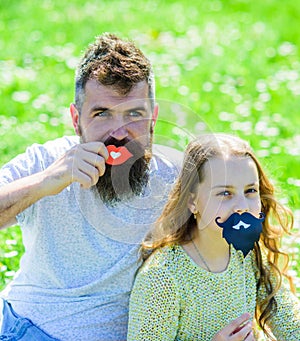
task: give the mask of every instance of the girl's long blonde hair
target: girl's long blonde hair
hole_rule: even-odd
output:
[[[274,196],[274,187],[263,170],[258,160],[247,142],[232,135],[219,134],[202,136],[191,142],[186,149],[182,169],[165,206],[153,229],[148,234],[141,245],[141,256],[144,261],[157,249],[169,245],[186,243],[195,228],[195,220],[188,207],[188,202],[191,193],[195,191],[196,185],[202,182],[204,178],[204,163],[212,157],[228,156],[249,157],[255,162],[258,172],[262,212],[266,215],[263,224],[263,230],[259,242],[255,244],[254,251],[259,272],[257,290],[264,288],[267,294],[266,300],[257,305],[255,317],[258,323],[265,333],[271,337],[267,325],[267,321],[277,308],[275,296],[281,285],[283,275],[289,279],[292,291],[294,291],[292,280],[287,274],[289,256],[280,250],[281,239],[285,233],[290,234],[293,224],[293,216],[290,210],[279,203]],[[268,265],[262,261],[266,257]],[[277,280],[271,280],[271,274]]]

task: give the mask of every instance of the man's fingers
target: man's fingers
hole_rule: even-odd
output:
[[[74,175],[75,179],[77,176],[77,181],[81,183],[84,188],[88,188],[96,184],[99,178],[99,168],[94,165],[85,162],[81,162],[81,166],[80,164],[77,169],[75,167],[74,171]]]
[[[98,169],[98,175],[97,179],[104,174],[106,166],[104,161],[109,157],[108,152],[106,147],[103,143],[99,142],[89,142],[78,146],[78,149],[75,156],[75,158],[79,163],[81,159],[88,164],[92,165],[94,167]],[[91,168],[87,167],[85,169],[84,165],[81,165],[81,170],[93,178],[95,172],[90,173],[89,170]]]
[[[85,163],[90,165],[97,169],[98,173],[98,177],[103,175],[104,174],[106,165],[105,166],[105,161],[104,157],[94,153],[90,152],[86,152],[83,156],[83,160]],[[85,171],[84,166],[83,164],[82,167],[82,171]],[[88,171],[87,169],[86,171]]]
[[[84,150],[98,154],[104,158],[106,160],[109,156],[109,154],[105,145],[101,142],[87,142],[89,143],[85,143],[81,144],[81,145]]]
[[[108,156],[108,152],[104,144],[100,142],[91,142],[78,145],[74,149],[72,155],[72,182],[75,181],[79,182],[83,188],[88,188],[96,184],[100,176],[102,176],[105,172],[106,166],[105,161]]]

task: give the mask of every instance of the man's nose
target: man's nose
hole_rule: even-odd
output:
[[[128,137],[128,133],[127,126],[122,119],[118,119],[120,120],[116,120],[113,128],[111,132],[110,133],[110,137],[111,137],[117,140],[122,140],[127,137]]]

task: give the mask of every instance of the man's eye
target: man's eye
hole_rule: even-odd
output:
[[[130,111],[128,115],[131,117],[141,117],[142,115],[142,113],[137,111]]]
[[[100,112],[96,112],[95,115],[95,116],[100,117],[107,117],[109,115],[107,111],[98,111]]]

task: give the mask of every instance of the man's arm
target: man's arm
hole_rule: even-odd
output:
[[[45,196],[56,195],[73,182],[79,182],[83,188],[88,188],[96,184],[100,176],[104,175],[105,167],[105,160],[108,156],[108,152],[103,144],[99,142],[92,142],[84,144],[78,145],[72,148],[45,170],[41,172],[19,179],[1,187],[0,194],[0,229],[12,225],[16,223],[16,216],[30,206]]]
[[[0,200],[0,229],[16,224],[16,216],[21,212],[44,196],[43,181],[43,173],[38,173],[33,175],[20,179],[1,187]]]

